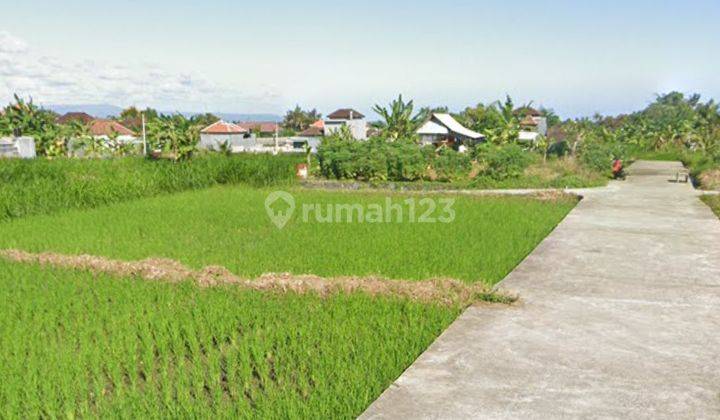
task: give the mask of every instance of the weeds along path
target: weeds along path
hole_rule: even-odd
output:
[[[0,250],[0,257],[13,262],[41,264],[45,266],[84,270],[124,277],[137,277],[147,280],[174,282],[192,280],[202,287],[232,285],[251,290],[276,292],[311,293],[324,296],[340,293],[349,294],[359,292],[375,296],[381,295],[405,298],[418,302],[465,306],[480,301],[510,303],[515,300],[512,296],[493,293],[483,284],[468,284],[454,279],[435,279],[420,281],[393,280],[373,277],[348,277],[324,278],[309,275],[267,274],[255,279],[247,279],[237,276],[222,266],[209,266],[198,270],[194,270],[176,261],[168,259],[148,259],[140,261],[123,261],[88,255],[66,255],[54,253],[33,253],[17,250]]]

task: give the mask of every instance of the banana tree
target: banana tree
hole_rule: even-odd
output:
[[[395,141],[399,139],[409,139],[416,140],[416,130],[423,124],[429,115],[425,110],[421,110],[417,114],[413,115],[414,105],[412,100],[405,102],[400,94],[398,99],[392,101],[387,108],[376,105],[372,109],[382,117],[379,127],[384,138],[390,141]]]

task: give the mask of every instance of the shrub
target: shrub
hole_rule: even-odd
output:
[[[509,178],[516,178],[521,176],[526,168],[532,163],[532,156],[518,145],[510,144],[502,146],[488,146],[483,148],[479,153],[479,157],[484,164],[485,168],[483,174],[495,180],[501,180]]]
[[[621,144],[612,142],[586,142],[581,144],[578,152],[581,163],[592,169],[608,175],[612,169],[612,162],[616,159],[625,159],[626,154],[624,148]]]
[[[442,147],[437,152],[431,162],[431,166],[435,173],[436,180],[443,181],[452,181],[456,179],[466,177],[472,165],[471,157],[467,154],[458,152],[446,147]]]
[[[548,157],[553,156],[558,157],[562,157],[566,156],[571,152],[571,148],[567,141],[561,140],[563,141],[558,141],[553,143],[548,146],[547,153]]]

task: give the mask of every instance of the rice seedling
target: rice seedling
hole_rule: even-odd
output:
[[[209,189],[134,201],[96,209],[20,219],[0,224],[0,248],[13,248],[36,252],[52,251],[67,254],[89,254],[125,260],[140,260],[152,257],[170,258],[195,268],[220,264],[236,274],[253,278],[268,272],[286,272],[327,277],[350,275],[416,280],[440,277],[492,284],[502,279],[549,233],[576,204],[575,199],[543,200],[518,197],[479,197],[454,196],[455,219],[448,223],[325,223],[311,216],[306,223],[302,218],[304,204],[312,204],[324,209],[327,205],[358,204],[362,206],[383,205],[389,200],[397,205],[414,196],[400,194],[387,196],[380,193],[333,193],[318,191],[292,190],[298,211],[283,229],[278,229],[267,216],[264,201],[271,191],[244,187],[217,187]]]
[[[460,307],[416,303],[407,300],[352,294],[321,299],[317,296],[255,292],[232,287],[200,288],[189,282],[178,284],[114,278],[81,271],[68,271],[0,261],[0,330],[0,404],[4,418],[107,417],[140,418],[236,417],[243,418],[354,418],[404,370],[459,313]]]

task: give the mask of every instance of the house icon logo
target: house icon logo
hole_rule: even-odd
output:
[[[279,229],[283,229],[290,220],[295,210],[295,201],[292,195],[284,191],[274,191],[265,199],[265,209],[270,219]]]

